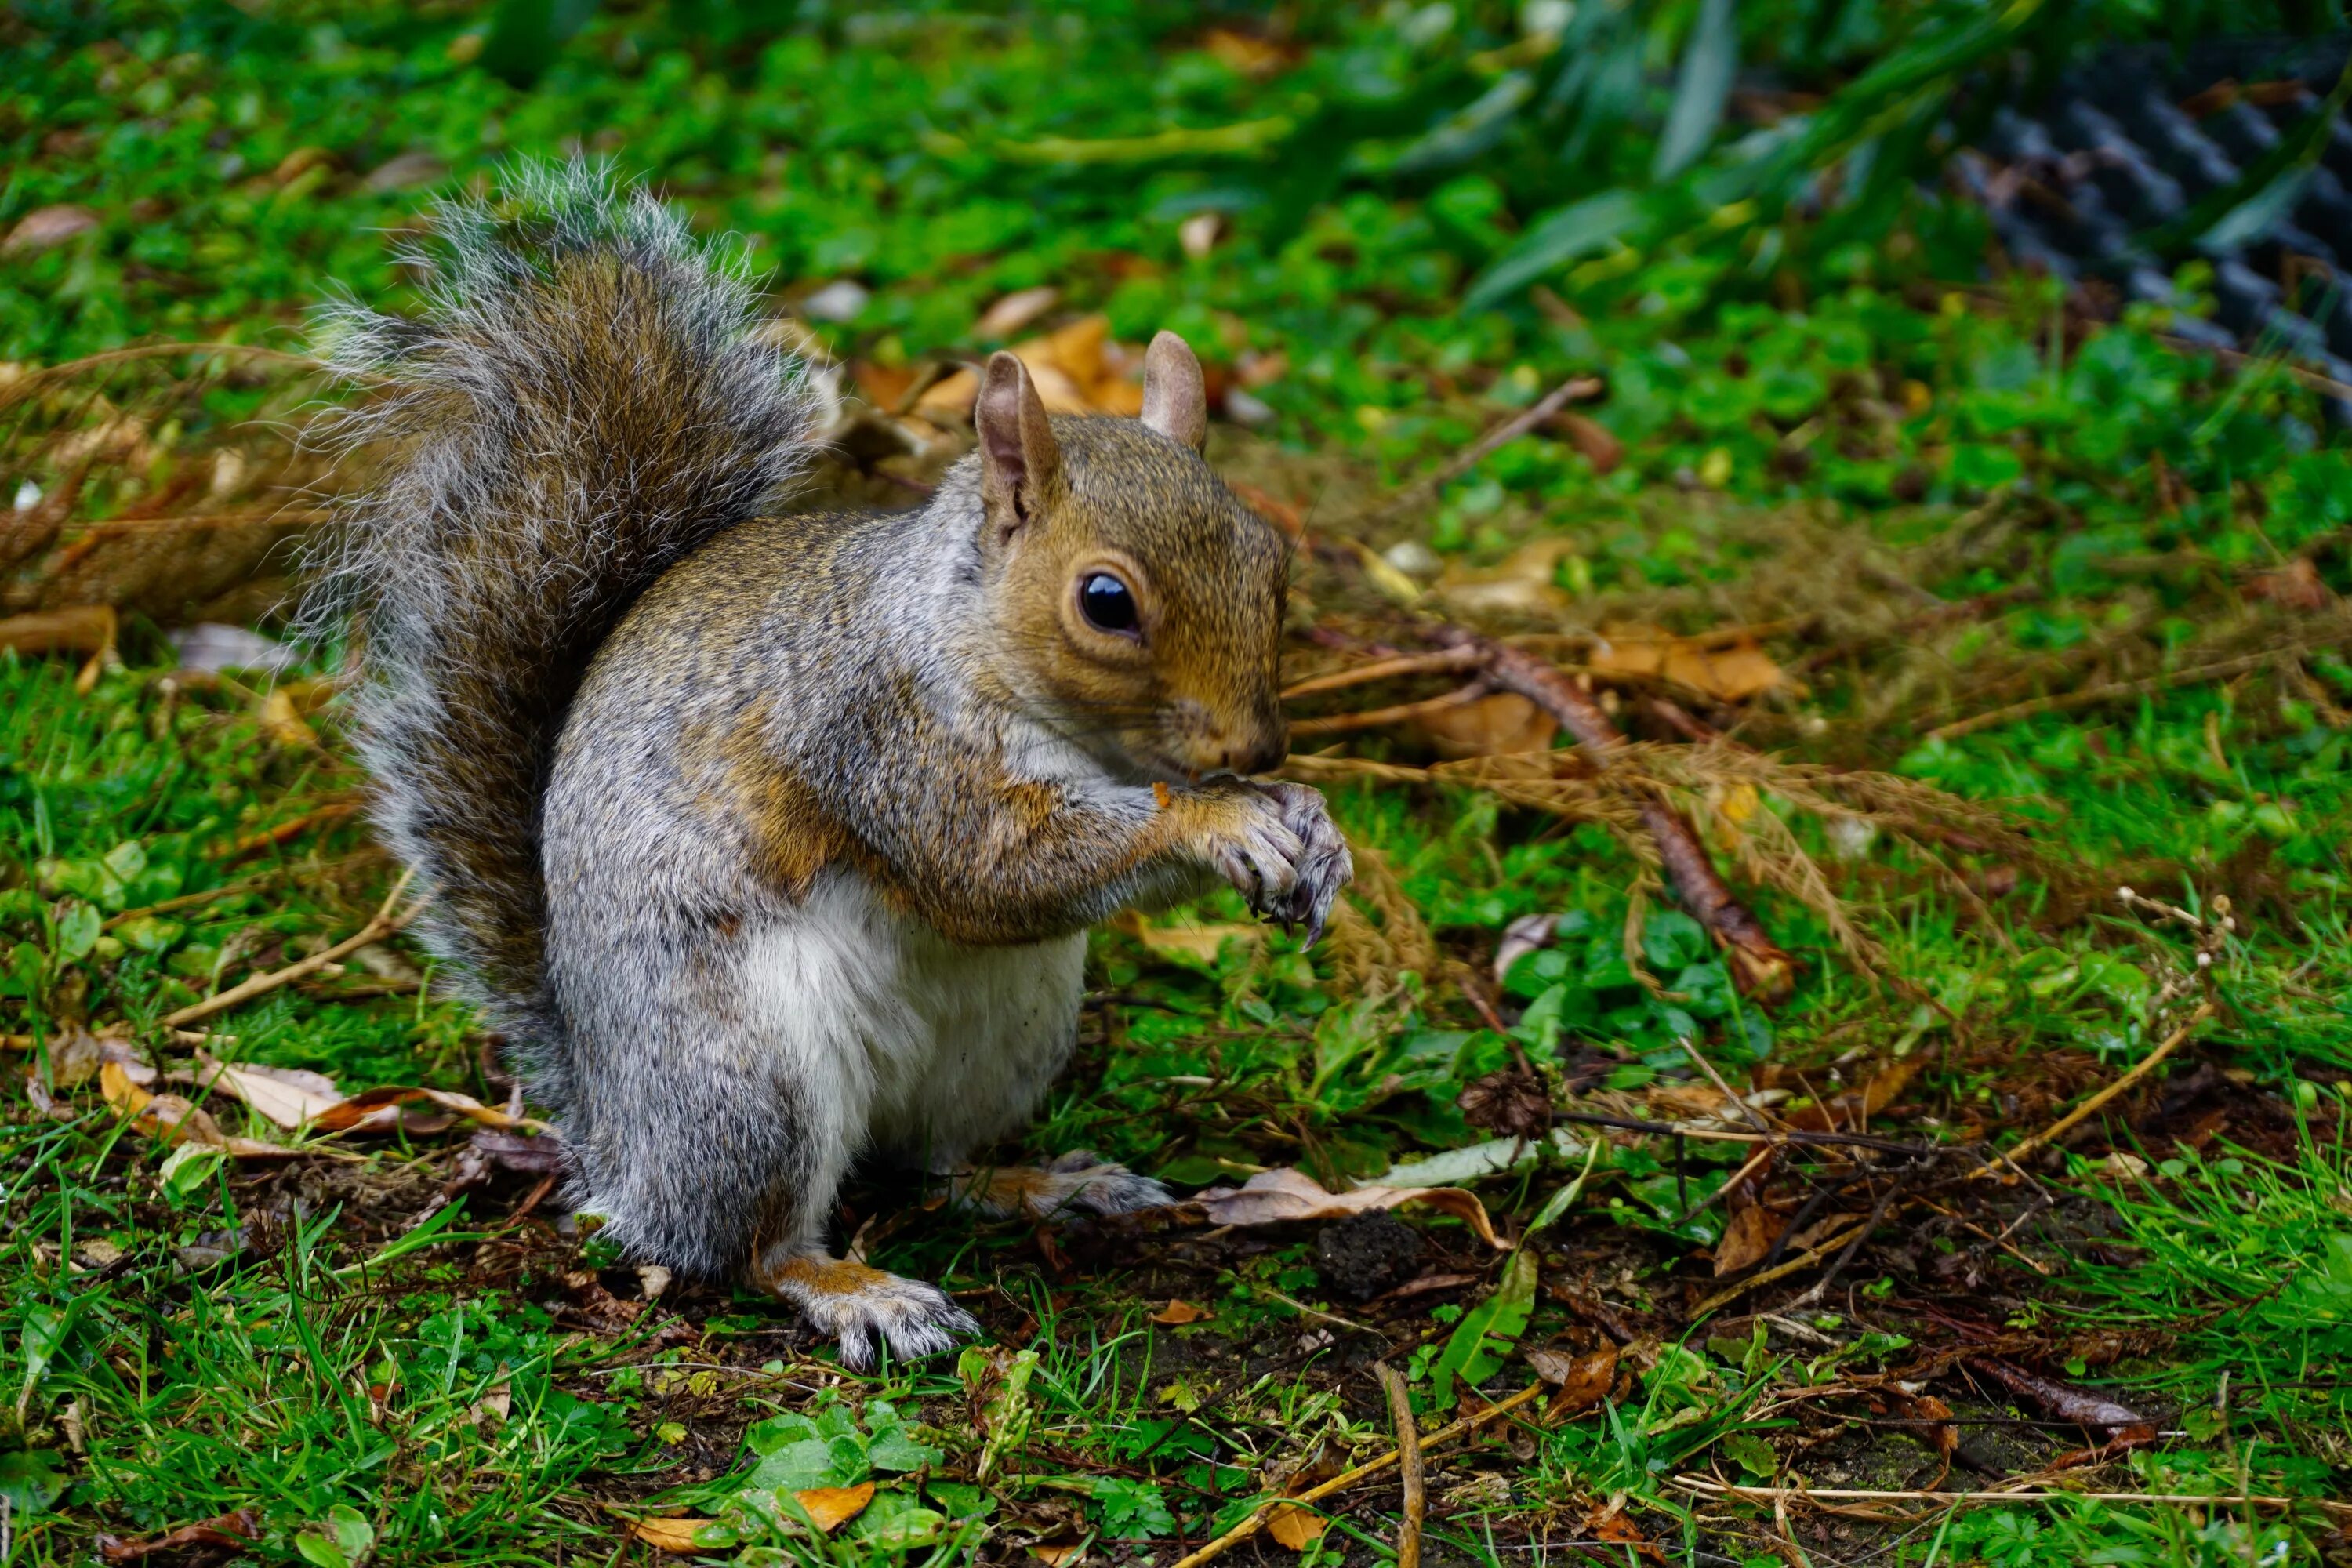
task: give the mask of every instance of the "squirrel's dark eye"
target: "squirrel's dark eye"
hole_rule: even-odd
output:
[[[1088,624],[1098,630],[1114,635],[1133,635],[1139,624],[1137,607],[1129,587],[1117,576],[1099,571],[1084,578],[1079,590],[1080,608]]]

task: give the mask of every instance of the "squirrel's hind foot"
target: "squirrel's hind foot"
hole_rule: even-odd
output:
[[[951,1179],[950,1196],[955,1203],[1000,1218],[1021,1215],[1045,1221],[1082,1212],[1110,1216],[1171,1205],[1178,1200],[1160,1182],[1136,1173],[1089,1151],[1078,1150],[1066,1153],[1044,1167],[1013,1167],[957,1173]]]
[[[818,1332],[839,1342],[843,1365],[856,1371],[871,1370],[885,1342],[897,1360],[916,1360],[951,1349],[958,1341],[982,1332],[978,1321],[935,1287],[814,1250],[792,1255],[760,1269],[759,1285],[792,1303]]]

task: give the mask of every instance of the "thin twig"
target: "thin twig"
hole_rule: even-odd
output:
[[[1727,1179],[1681,1215],[1674,1223],[1674,1228],[1678,1229],[1700,1213],[1723,1198],[1774,1156],[1778,1151],[1777,1141],[1768,1141]]]
[[[1381,709],[1292,721],[1287,728],[1294,738],[1349,732],[1420,720],[1442,711],[1468,705],[1490,694],[1491,689],[1481,679],[1438,697]]]
[[[1688,1036],[1678,1037],[1678,1044],[1730,1104],[1737,1108],[1745,1120],[1759,1132],[1770,1134],[1773,1131],[1761,1115],[1746,1099],[1736,1092],[1711,1062],[1703,1056]]]
[[[2109,1086],[2040,1133],[2029,1137],[2005,1153],[1999,1163],[2015,1166],[2027,1156],[2062,1136],[2140,1081],[2184,1043],[2198,1026],[2216,1015],[2214,1004],[2201,1003],[2187,1020],[2146,1058]],[[1984,1170],[1990,1172],[1996,1166],[1989,1165]]]
[[[173,897],[150,905],[127,910],[108,919],[101,929],[110,931],[122,924],[152,915],[169,913],[203,905],[220,899],[253,890],[288,873],[285,867],[273,867],[209,889]]]
[[[2086,1501],[2202,1506],[2315,1507],[2338,1516],[2352,1516],[2352,1505],[2323,1499],[2249,1494],[2147,1493],[2117,1491],[2084,1491],[2058,1489],[1948,1492],[1917,1489],[1887,1489],[1743,1487],[1686,1473],[1673,1478],[1674,1484],[1692,1491],[1756,1501],[1920,1501],[1952,1507],[2021,1501]]]
[[[1402,1461],[1401,1448],[1360,1465],[1293,1498],[1268,1498],[1239,1524],[1172,1564],[1171,1568],[1199,1568],[1262,1530],[1276,1510],[1286,1504],[1297,1505],[1314,1502]],[[1423,1452],[1462,1436],[1486,1423],[1531,1402],[1545,1391],[1546,1385],[1539,1382],[1483,1410],[1460,1419],[1420,1439]]]
[[[1386,1362],[1380,1362],[1373,1367],[1386,1394],[1398,1441],[1403,1515],[1396,1547],[1396,1568],[1419,1568],[1421,1539],[1426,1507],[1424,1467],[1416,1423],[1411,1406],[1409,1391],[1402,1376]]]
[[[1773,941],[1756,916],[1730,891],[1687,821],[1654,790],[1638,791],[1637,812],[1680,902],[1723,945],[1742,990],[1767,999],[1783,999],[1794,984],[1797,962]],[[1606,769],[1627,742],[1595,698],[1566,672],[1538,658],[1458,626],[1434,627],[1431,637],[1442,647],[1475,648],[1484,651],[1486,676],[1496,686],[1526,697],[1555,720],[1595,766]]]
[[[332,369],[325,362],[305,355],[254,345],[222,342],[148,343],[101,353],[48,366],[16,380],[0,395],[0,411],[23,402],[52,382],[113,363],[187,354],[231,354],[281,363],[300,369],[325,373]],[[372,382],[374,377],[353,378]]]
[[[2155,340],[2168,348],[2183,354],[2210,354],[2233,368],[2265,363],[2283,371],[2303,387],[2340,399],[2352,399],[2352,385],[2284,361],[2266,361],[2237,350],[2200,342],[2167,333],[2155,333]]]
[[[1603,383],[1596,377],[1579,375],[1565,381],[1526,409],[1499,423],[1433,472],[1410,485],[1372,514],[1371,521],[1382,521],[1403,513],[1441,491],[1445,485],[1475,468],[1488,456],[1559,413],[1569,403],[1594,396],[1603,389]]]
[[[1921,1202],[1930,1210],[1951,1219],[1962,1228],[1990,1243],[2045,1279],[2051,1277],[2056,1272],[2054,1268],[2031,1257],[2007,1239],[1986,1230],[1980,1226],[1961,1216],[1955,1211],[1930,1199],[1921,1198]]]
[[[87,541],[129,535],[264,526],[307,527],[331,521],[336,514],[325,509],[301,508],[288,505],[262,506],[205,513],[170,513],[115,518],[70,524]]]
[[[1654,1135],[1677,1135],[1699,1141],[1861,1148],[1925,1159],[1941,1152],[1934,1146],[1907,1143],[1865,1134],[1786,1129],[1765,1133],[1679,1122],[1665,1122],[1587,1112],[1555,1110],[1555,1119],[1575,1123]]]
[[[1265,1295],[1308,1318],[1329,1322],[1354,1331],[1371,1335],[1385,1341],[1388,1337],[1385,1331],[1364,1323],[1313,1307],[1271,1287],[1258,1286],[1258,1289]]]
[[[233,861],[261,849],[280,846],[314,827],[341,821],[364,809],[357,799],[326,804],[268,828],[240,837],[229,847],[224,858]]]
[[[1284,700],[1288,700],[1409,675],[1455,672],[1475,668],[1483,661],[1481,656],[1473,649],[1450,649],[1428,654],[1404,655],[1383,658],[1301,680],[1279,693]]]
[[[1852,1239],[1818,1280],[1785,1310],[1798,1310],[1818,1303],[1841,1273],[1849,1266],[1867,1237],[1884,1219],[1890,1206],[1904,1186],[1900,1173],[1889,1184],[1885,1193],[1875,1199],[1870,1215],[1852,1234]]]
[[[1833,1252],[1866,1236],[1873,1226],[1867,1220],[1797,1257],[1728,1287],[1706,1299],[1691,1315],[1694,1322],[1751,1290],[1811,1267]]]
[[[1937,726],[1927,732],[1927,740],[1947,740],[1958,738],[2020,719],[2097,705],[2116,699],[2236,676],[2303,651],[2305,647],[2271,648],[2145,678],[2105,682],[2013,703]]]
[[[417,906],[394,916],[393,909],[408,884],[411,873],[404,869],[379,909],[358,932],[342,942],[279,970],[254,977],[235,987],[173,1012],[160,1021],[161,1027],[175,1028],[232,1008],[299,980],[400,930],[417,911]]]

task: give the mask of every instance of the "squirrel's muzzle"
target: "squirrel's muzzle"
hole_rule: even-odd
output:
[[[1286,727],[1278,722],[1271,726],[1259,727],[1244,738],[1237,738],[1227,744],[1221,767],[1238,775],[1248,776],[1268,773],[1281,765],[1288,754]]]
[[[1195,778],[1223,773],[1247,777],[1269,772],[1282,764],[1288,752],[1287,725],[1278,708],[1269,703],[1260,711],[1256,703],[1239,704],[1221,714],[1202,701],[1181,701],[1164,715],[1160,731],[1164,755],[1188,775]]]

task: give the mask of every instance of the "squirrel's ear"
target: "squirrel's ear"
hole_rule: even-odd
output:
[[[997,352],[987,362],[973,416],[983,462],[982,493],[1005,536],[1035,518],[1045,497],[1058,477],[1060,457],[1042,401],[1022,361],[1008,352]]]
[[[1146,426],[1197,450],[1203,448],[1206,434],[1205,390],[1202,370],[1196,356],[1182,338],[1164,330],[1155,336],[1145,353],[1141,420]]]

